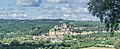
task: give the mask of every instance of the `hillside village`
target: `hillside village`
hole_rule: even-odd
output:
[[[118,31],[114,31],[116,32],[114,37],[110,37],[110,33],[103,30],[102,30],[104,25],[101,26],[100,22],[86,21],[88,22],[80,22],[82,21],[77,22],[69,21],[65,23],[65,20],[64,22],[45,20],[19,20],[21,21],[15,20],[1,20],[1,30],[4,30],[4,32],[1,32],[0,37],[1,35],[1,46],[7,48],[5,47],[10,47],[12,49],[11,46],[16,48],[16,47],[19,48],[26,48],[24,47],[31,49],[43,49],[41,48],[49,49],[47,48],[54,49],[52,48],[56,49],[60,49],[58,48],[64,49],[62,48],[69,49],[77,49],[81,48],[79,49],[86,48],[95,48],[93,49],[100,48],[113,48],[113,49],[117,46],[115,45],[119,45],[120,38],[119,37],[120,33],[118,29]],[[12,26],[10,24],[16,24]],[[8,30],[7,27],[8,27],[9,27]],[[3,29],[7,29],[7,30],[5,30]],[[12,31],[9,30],[14,30]],[[1,47],[0,49],[2,49]],[[4,22],[6,23],[3,23]]]
[[[40,36],[33,36],[33,40],[49,40],[53,43],[58,42],[62,42],[64,35],[73,35],[74,36],[80,34],[85,35],[86,34],[90,34],[95,33],[91,31],[87,32],[86,31],[82,32],[79,33],[70,31],[70,28],[66,25],[68,24],[64,23],[60,26],[56,25],[51,29],[49,31],[47,34],[47,36],[44,34]]]

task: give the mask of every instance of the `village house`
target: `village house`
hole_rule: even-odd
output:
[[[49,40],[53,43],[60,42],[62,42],[64,34],[65,35],[78,35],[76,34],[78,33],[69,31],[69,28],[68,28],[66,23],[64,23],[60,26],[56,25],[51,29],[49,30],[48,35],[48,36],[43,35],[39,36],[33,36],[33,39],[36,40],[41,40],[39,39],[45,40]]]

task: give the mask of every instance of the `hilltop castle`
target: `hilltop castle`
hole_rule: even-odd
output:
[[[36,40],[41,39],[45,40],[49,40],[53,43],[58,42],[62,42],[64,35],[78,35],[76,34],[78,33],[69,31],[69,28],[66,23],[64,23],[60,26],[56,25],[51,29],[49,30],[48,34],[49,36],[42,35],[40,36],[33,36],[33,39]]]
[[[57,25],[54,26],[54,28],[50,29],[48,34],[51,36],[60,35],[65,35],[70,33],[69,28],[68,29],[66,23],[63,23],[60,27]]]

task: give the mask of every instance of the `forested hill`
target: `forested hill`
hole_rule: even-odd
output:
[[[49,29],[53,27],[53,26],[61,23],[65,21],[66,20],[58,19],[42,19],[38,20],[40,19],[34,20],[22,20],[10,19],[4,20],[6,19],[0,19],[0,33],[11,33],[11,32],[15,33],[19,33],[30,34],[35,34],[33,35],[37,34],[44,33],[48,32]]]
[[[100,24],[100,22],[87,21],[83,22],[81,21],[77,21],[77,24],[75,21],[71,20],[56,19],[42,19],[28,20],[24,20],[10,19],[0,19],[0,33],[3,33],[1,34],[6,33],[21,33],[25,35],[29,35],[27,34],[34,35],[38,35],[42,33],[47,33],[49,30],[50,29],[54,27],[54,25],[60,25],[64,23],[67,23],[68,26],[79,27],[93,27],[101,25]]]

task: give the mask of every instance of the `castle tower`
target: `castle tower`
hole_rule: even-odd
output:
[[[52,36],[56,34],[56,30],[55,32],[54,29],[50,29],[52,30],[49,30],[49,35],[53,35]]]
[[[54,29],[58,29],[59,28],[57,24],[56,26],[55,24]]]
[[[64,25],[60,26],[65,29],[67,28],[67,24],[65,23],[62,24]]]

